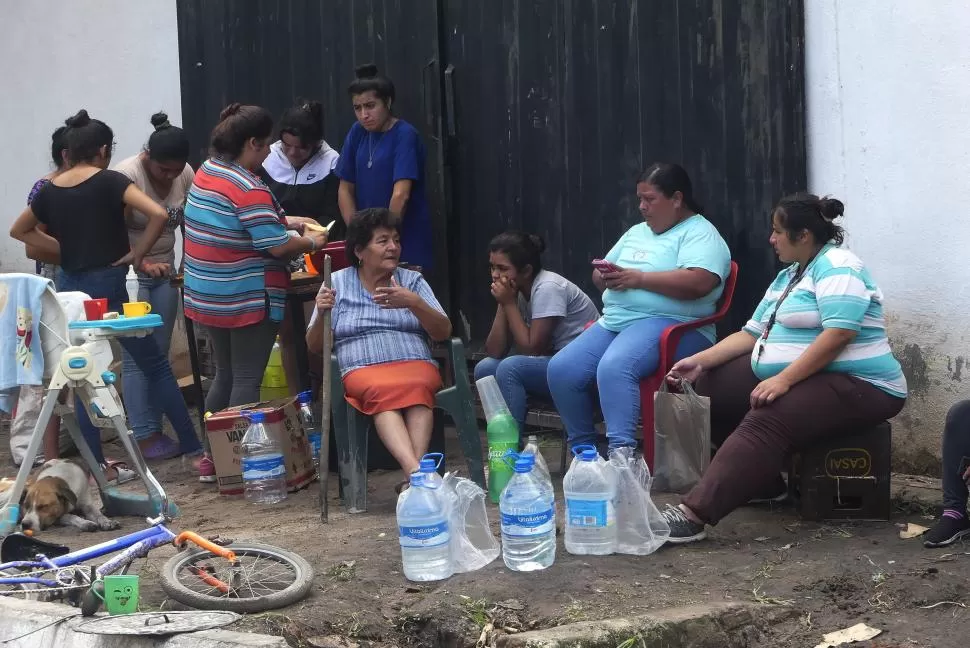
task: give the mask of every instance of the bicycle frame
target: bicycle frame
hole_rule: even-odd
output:
[[[224,558],[235,566],[237,557],[232,550],[217,545],[191,532],[182,532],[177,536],[164,525],[164,518],[148,519],[151,527],[77,551],[51,559],[39,554],[34,561],[16,561],[0,564],[0,573],[9,569],[31,570],[48,572],[75,566],[96,558],[117,552],[122,552],[95,569],[94,581],[117,571],[135,560],[146,556],[153,548],[172,543],[181,548],[186,542],[190,542],[216,555]],[[51,588],[68,585],[52,579],[26,575],[19,576],[0,576],[0,585],[12,585],[33,584]],[[199,577],[220,590],[229,586],[203,574]]]

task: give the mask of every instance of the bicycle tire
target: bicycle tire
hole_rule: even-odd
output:
[[[208,550],[196,549],[180,552],[171,558],[164,564],[160,574],[162,588],[172,599],[196,609],[229,611],[240,613],[253,613],[276,609],[290,605],[305,598],[311,588],[314,575],[313,569],[304,558],[296,554],[271,545],[250,542],[232,543],[227,547],[235,552],[239,556],[261,556],[270,557],[289,566],[294,572],[293,581],[282,590],[253,598],[235,598],[209,595],[194,591],[182,584],[178,577],[179,571],[186,565],[206,556],[214,556]]]

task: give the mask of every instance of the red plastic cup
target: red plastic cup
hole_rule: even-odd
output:
[[[83,303],[87,321],[98,321],[103,319],[105,314],[108,312],[108,300],[105,298],[99,298],[84,301]]]

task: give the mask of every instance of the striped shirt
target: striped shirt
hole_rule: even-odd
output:
[[[285,214],[263,182],[238,164],[212,158],[204,162],[196,174],[185,205],[185,315],[196,322],[220,328],[236,328],[259,323],[268,316],[273,321],[282,321],[289,278],[286,261],[272,257],[267,250],[288,242]]]
[[[359,368],[386,363],[415,360],[433,362],[426,332],[414,314],[408,308],[384,309],[376,304],[361,282],[356,268],[350,267],[332,274],[332,284],[336,294],[331,323],[334,334],[334,347],[342,377]],[[419,272],[398,268],[393,275],[399,285],[416,293],[430,306],[445,314],[430,286]],[[311,327],[318,316],[315,309],[310,321]]]
[[[809,265],[803,276],[782,303],[759,358],[760,339],[779,299],[797,272],[797,263],[781,271],[769,288],[744,330],[759,340],[752,352],[752,368],[757,377],[763,380],[776,375],[801,356],[825,329],[832,328],[857,331],[856,337],[824,371],[845,373],[870,383],[893,396],[906,398],[907,384],[899,363],[893,355],[887,337],[883,309],[883,295],[858,257],[850,251],[827,244]]]

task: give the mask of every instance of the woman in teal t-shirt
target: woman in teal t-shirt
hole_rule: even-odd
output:
[[[604,316],[551,359],[547,375],[550,392],[564,423],[571,446],[595,442],[596,434],[593,424],[594,404],[590,388],[596,383],[607,428],[610,449],[636,446],[635,432],[640,413],[640,380],[656,371],[659,361],[659,340],[666,327],[712,315],[730,268],[730,250],[714,226],[700,214],[701,210],[693,196],[691,182],[685,170],[676,164],[654,163],[641,176],[636,186],[640,210],[645,222],[631,227],[605,256],[610,268],[593,271],[593,281],[603,292]],[[713,345],[715,332],[711,326],[687,332],[679,343],[676,358],[683,358]]]

